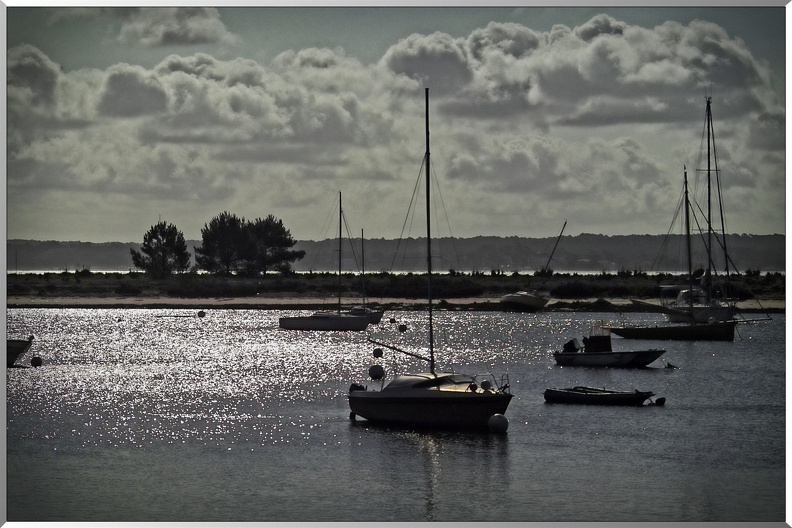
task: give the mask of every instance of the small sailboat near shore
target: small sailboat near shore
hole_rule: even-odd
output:
[[[288,330],[340,331],[364,331],[371,322],[371,314],[366,312],[346,312],[342,310],[342,293],[341,282],[342,272],[341,268],[342,258],[342,241],[343,209],[341,203],[341,192],[339,192],[338,272],[338,304],[336,310],[318,311],[308,316],[288,316],[279,318],[279,327]]]
[[[526,312],[535,312],[541,310],[546,306],[550,299],[546,296],[537,291],[520,290],[500,297],[499,302],[505,309]],[[549,277],[552,273],[550,266],[553,256],[567,224],[566,220],[557,238],[546,264],[537,274],[542,277]]]
[[[463,429],[489,429],[496,432],[505,432],[508,427],[508,420],[503,416],[512,398],[507,376],[497,380],[494,376],[474,375],[437,371],[435,362],[432,299],[432,265],[430,211],[429,92],[426,88],[426,152],[424,157],[426,188],[428,303],[429,340],[428,355],[415,354],[374,340],[373,343],[427,362],[429,367],[428,372],[397,375],[386,384],[384,370],[379,364],[369,368],[369,377],[376,383],[382,383],[378,391],[356,383],[351,384],[348,396],[351,420],[362,417],[370,422],[418,427]],[[382,357],[382,349],[378,348],[374,352],[375,357]]]

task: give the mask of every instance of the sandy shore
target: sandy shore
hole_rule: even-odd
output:
[[[212,298],[134,297],[111,296],[103,297],[45,297],[9,296],[6,303],[8,308],[181,308],[188,309],[197,308],[310,310],[336,308],[336,299],[309,297],[260,297]],[[607,299],[551,299],[544,311],[646,311],[646,308],[636,309],[631,300],[622,298],[611,298]],[[474,310],[501,310],[498,297],[472,297],[447,300],[435,300],[438,309]],[[738,302],[738,310],[746,312],[785,312],[785,300],[751,300]],[[401,298],[369,299],[370,304],[393,310],[421,309],[426,304],[425,300]]]

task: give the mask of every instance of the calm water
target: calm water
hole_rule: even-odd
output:
[[[208,310],[202,319],[191,310],[8,309],[7,322],[9,337],[37,336],[32,351],[18,362],[28,364],[32,354],[44,358],[44,367],[7,370],[7,519],[13,521],[784,521],[785,511],[785,317],[777,314],[770,322],[740,327],[741,339],[733,343],[655,343],[614,339],[614,347],[667,348],[665,358],[679,369],[655,368],[635,370],[556,367],[550,353],[572,337],[582,338],[592,320],[613,318],[612,314],[454,312],[437,314],[440,366],[470,373],[508,372],[515,397],[507,413],[511,425],[506,435],[415,431],[351,423],[345,394],[351,382],[364,382],[372,348],[361,333],[295,333],[277,329],[277,311]],[[546,405],[542,393],[546,387],[574,385],[649,390],[667,398],[665,407],[622,408]],[[390,312],[371,334],[404,346],[422,346],[424,313]],[[386,370],[424,368],[409,358],[385,355]],[[410,328],[402,335],[386,320],[392,316]],[[632,319],[655,319],[653,315],[633,314]]]

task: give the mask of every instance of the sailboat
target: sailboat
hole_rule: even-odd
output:
[[[690,224],[690,203],[686,168],[684,174],[684,205],[685,233],[688,273],[688,296],[680,298],[680,302],[673,309],[674,321],[682,324],[671,324],[648,326],[606,326],[613,334],[630,339],[673,340],[700,340],[733,341],[736,322],[731,311],[717,311],[725,307],[718,304],[711,296],[707,296],[705,304],[701,305],[696,304],[694,277],[692,266],[691,233]],[[712,240],[711,217],[708,213],[708,240],[707,244],[708,260],[708,268],[706,274],[707,284],[711,284],[711,254]],[[711,98],[707,98],[707,115],[708,145],[710,145],[711,125]],[[710,159],[708,148],[708,179],[709,181]],[[681,304],[683,299],[688,306]],[[703,320],[706,314],[710,318]]]
[[[379,324],[384,314],[384,310],[375,310],[366,306],[365,293],[366,295],[365,280],[365,248],[364,250],[365,241],[363,236],[363,232],[361,229],[361,275],[363,294],[363,305],[354,307],[343,313],[360,316],[364,316],[368,317],[371,324]]]
[[[339,243],[338,252],[338,305],[336,311],[319,311],[307,316],[279,317],[279,328],[293,330],[341,331],[362,331],[367,328],[371,320],[368,314],[359,314],[344,312],[342,310],[341,267],[342,259],[342,239],[343,211],[341,203],[341,192],[339,192],[339,232],[338,239]]]
[[[351,385],[348,397],[350,409],[350,417],[353,421],[359,416],[370,422],[433,428],[489,429],[498,432],[504,432],[508,427],[508,420],[503,416],[512,398],[508,385],[508,378],[504,376],[499,382],[494,376],[469,375],[450,372],[437,372],[434,351],[432,296],[432,267],[430,209],[429,88],[425,90],[426,120],[426,152],[424,158],[426,171],[427,268],[428,284],[428,357],[369,339],[373,343],[425,361],[429,364],[429,372],[398,375],[385,385],[385,371],[379,364],[369,368],[369,375],[375,382],[381,381],[381,388],[372,390],[355,383]],[[382,348],[376,348],[374,352],[375,357],[382,357]]]
[[[549,298],[535,291],[520,290],[516,292],[504,295],[498,300],[502,305],[507,308],[530,312],[541,310],[549,302]],[[549,267],[556,249],[565,229],[567,222],[565,221],[561,231],[556,240],[555,244],[546,264],[537,274],[546,277],[550,276],[552,272]]]

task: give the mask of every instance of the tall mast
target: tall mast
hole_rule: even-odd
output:
[[[694,322],[693,305],[693,287],[692,264],[691,236],[690,232],[689,207],[688,183],[686,167],[684,169],[684,195],[685,215],[684,213],[685,223],[686,249],[687,253],[688,274],[689,280],[689,292],[690,314],[691,322]]]
[[[434,349],[433,326],[432,299],[432,265],[431,242],[430,211],[430,174],[431,170],[430,157],[429,128],[429,89],[425,87],[425,123],[426,151],[425,155],[426,175],[426,215],[427,237],[427,259],[428,281],[428,304],[429,326],[429,341],[430,373],[435,374]]]
[[[338,256],[339,254],[338,263],[338,311],[340,314],[341,306],[341,289],[342,291],[341,283],[342,243],[342,221],[343,217],[341,196],[341,192],[339,190],[339,221],[338,244]]]
[[[565,220],[564,224],[561,231],[556,240],[553,248],[546,264],[543,270],[541,271],[547,271],[551,263],[554,254],[558,244],[563,234],[565,228],[567,224],[567,220]]]
[[[707,148],[707,260],[706,279],[707,287],[705,289],[708,303],[711,299],[711,278],[712,256],[712,227],[711,204],[711,118],[711,97],[707,97],[706,102]]]

